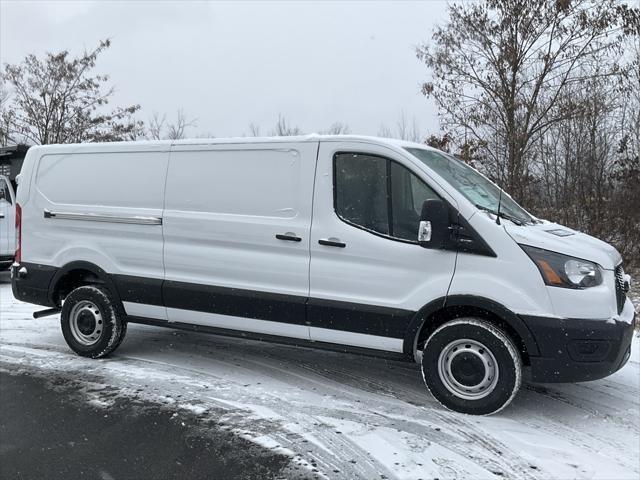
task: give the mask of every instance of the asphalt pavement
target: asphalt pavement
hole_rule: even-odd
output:
[[[77,396],[75,382],[59,378],[45,378],[24,371],[17,373],[0,372],[0,478],[9,480],[28,479],[97,479],[101,480],[188,479],[268,479],[291,475],[282,473],[290,461],[287,457],[262,448],[212,423],[203,425],[198,417],[175,413],[153,404],[120,400],[108,409],[93,406]]]

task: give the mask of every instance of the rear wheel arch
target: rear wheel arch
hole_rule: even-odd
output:
[[[81,286],[88,285],[102,286],[110,291],[111,294],[118,304],[121,304],[119,294],[113,281],[108,273],[98,266],[92,263],[84,261],[75,261],[67,264],[60,268],[53,277],[49,286],[49,299],[53,305],[60,306],[63,299],[75,289]]]
[[[482,319],[501,329],[512,338],[520,353],[523,364],[529,366],[529,356],[539,356],[539,349],[530,331],[520,317],[502,305],[492,300],[477,296],[467,295],[454,295],[447,297],[442,297],[427,304],[417,312],[411,322],[404,340],[403,349],[404,353],[412,358],[416,359],[416,353],[426,341],[431,334],[448,321],[464,317],[473,317]]]

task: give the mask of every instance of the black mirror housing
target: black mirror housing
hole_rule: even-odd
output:
[[[418,235],[418,242],[423,248],[437,249],[446,248],[450,235],[450,225],[451,225],[448,206],[441,199],[427,199],[423,204],[421,214],[421,220]]]

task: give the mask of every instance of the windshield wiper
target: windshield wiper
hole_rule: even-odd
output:
[[[519,226],[525,225],[526,222],[511,216],[507,214],[502,211],[498,212],[488,207],[478,204],[474,204],[478,209],[489,212],[498,217],[503,218],[510,221]]]

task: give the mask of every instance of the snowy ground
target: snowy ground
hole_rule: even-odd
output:
[[[309,474],[337,478],[395,478],[402,479],[499,478],[542,479],[560,478],[639,479],[640,473],[640,338],[634,339],[632,358],[623,370],[606,379],[582,384],[526,385],[509,408],[495,417],[472,417],[446,411],[424,390],[418,366],[370,358],[135,325],[130,325],[126,340],[111,358],[93,361],[73,355],[62,339],[57,316],[32,320],[33,306],[14,301],[6,278],[0,278],[0,369],[14,372],[22,368],[43,375],[61,375],[80,380],[86,401],[106,409],[118,398],[139,398],[160,403],[178,412],[190,412],[204,419],[213,417],[238,435],[291,456],[292,465],[307,467]]]

